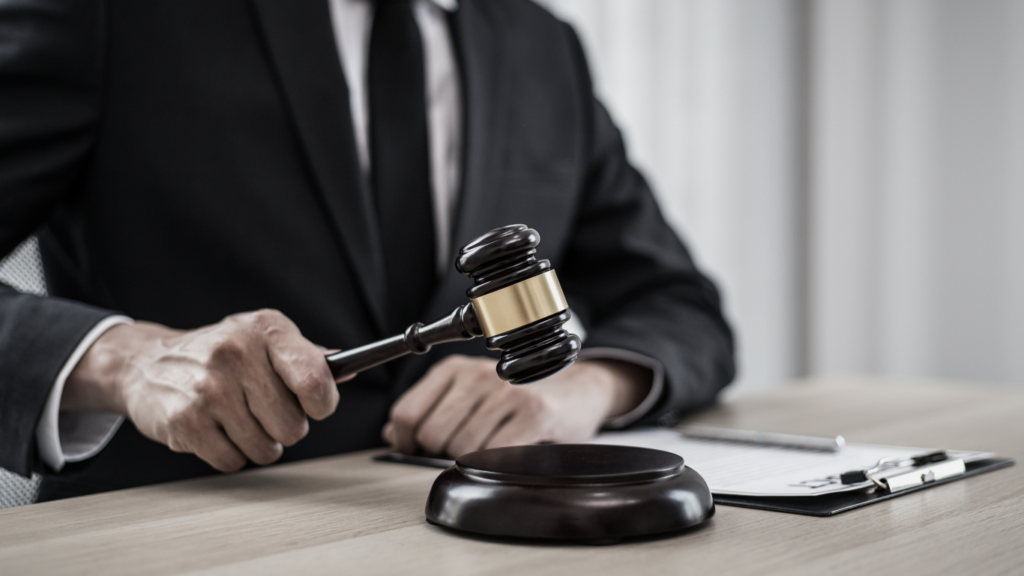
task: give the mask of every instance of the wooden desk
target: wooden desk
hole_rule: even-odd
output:
[[[1024,568],[1024,465],[941,486],[831,518],[815,518],[719,506],[716,517],[703,528],[681,536],[610,546],[508,544],[457,536],[425,523],[422,509],[436,470],[370,462],[370,453],[358,453],[237,474],[154,486],[0,511],[0,572],[7,574],[302,574],[325,573],[370,574],[618,574],[915,573],[1020,573]],[[836,378],[798,382],[781,390],[740,399],[695,418],[694,422],[804,433],[844,433],[849,441],[985,450],[1024,460],[1024,390],[1012,387]]]

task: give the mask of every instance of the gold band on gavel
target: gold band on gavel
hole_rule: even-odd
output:
[[[490,337],[507,332],[560,312],[569,308],[554,270],[550,270],[539,275],[471,300],[485,336]]]

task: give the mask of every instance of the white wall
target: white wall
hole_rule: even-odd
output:
[[[860,371],[979,379],[1024,381],[1024,283],[1024,171],[1024,91],[1024,2],[932,2],[920,0],[893,2],[878,0],[870,2],[823,1],[817,13],[814,132],[814,238],[812,368],[819,371]]]
[[[724,294],[727,312],[737,329],[740,358],[739,387],[763,387],[785,379],[800,371],[803,362],[800,331],[799,245],[803,234],[799,217],[800,160],[796,155],[801,127],[798,120],[799,38],[794,3],[788,0],[749,2],[742,0],[549,0],[542,2],[576,26],[589,57],[598,93],[624,132],[630,156],[648,178],[670,221],[688,242],[699,263],[715,278]]]
[[[806,372],[863,372],[1024,382],[1024,0],[758,0],[543,0],[544,4],[577,26],[590,58],[599,93],[624,131],[632,157],[649,178],[669,218],[722,287],[740,337],[741,371],[737,392],[763,387]]]

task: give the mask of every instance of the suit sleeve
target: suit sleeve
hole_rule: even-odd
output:
[[[104,17],[102,5],[93,1],[9,0],[0,3],[0,201],[0,255],[6,255],[23,240],[44,225],[60,204],[70,201],[93,145],[102,99]],[[26,476],[39,466],[35,448],[35,430],[51,387],[69,356],[89,330],[110,312],[67,300],[23,294],[0,283],[0,466]]]
[[[713,283],[696,268],[686,248],[665,220],[643,176],[628,163],[621,135],[602,105],[594,99],[584,57],[575,33],[566,25],[584,93],[589,127],[589,158],[586,162],[581,203],[559,272],[568,299],[588,332],[584,348],[614,348],[631,351],[660,362],[664,369],[664,384],[661,396],[637,424],[672,423],[686,413],[709,405],[734,376],[733,336],[723,316],[719,294]]]

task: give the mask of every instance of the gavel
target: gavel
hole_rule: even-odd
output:
[[[540,239],[539,232],[519,223],[491,230],[462,247],[456,262],[456,270],[472,279],[474,284],[467,292],[470,301],[456,308],[448,315],[429,324],[413,323],[402,334],[356,348],[328,355],[326,359],[336,380],[360,372],[409,354],[425,354],[435,345],[486,336],[487,349],[502,351],[496,370],[500,378],[513,384],[528,384],[551,376],[570,366],[576,359],[581,346],[580,338],[562,328],[571,315],[556,274],[548,260],[537,260],[536,254]]]

